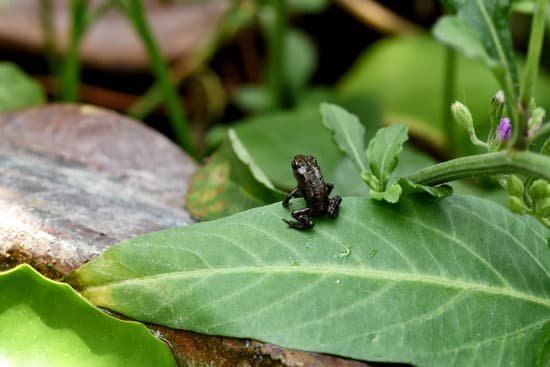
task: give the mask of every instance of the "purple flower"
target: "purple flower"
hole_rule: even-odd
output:
[[[511,128],[512,130],[510,119],[507,117],[503,117],[500,121],[496,132],[497,138],[500,142],[505,142],[510,139],[511,133]]]

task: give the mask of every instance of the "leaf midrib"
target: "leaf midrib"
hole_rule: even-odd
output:
[[[550,309],[550,300],[521,292],[511,289],[491,286],[486,284],[474,283],[461,280],[452,280],[431,275],[388,271],[343,268],[334,266],[307,266],[277,265],[269,265],[267,266],[248,266],[217,268],[208,268],[186,271],[178,271],[128,279],[105,283],[100,285],[85,287],[83,292],[98,288],[110,287],[137,282],[173,278],[186,279],[206,277],[217,275],[246,274],[305,274],[325,276],[329,274],[333,276],[347,276],[361,278],[402,282],[416,282],[440,287],[474,291],[482,293],[507,297],[542,305]]]

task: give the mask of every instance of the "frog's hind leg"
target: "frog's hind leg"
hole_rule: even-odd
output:
[[[296,187],[289,193],[287,195],[283,201],[282,203],[283,207],[288,208],[290,199],[294,197],[300,197],[302,196],[297,187]]]
[[[337,217],[339,213],[339,209],[342,199],[340,196],[336,195],[333,198],[329,199],[328,207],[327,209],[327,213],[328,217],[332,218],[336,218]]]
[[[313,227],[314,223],[310,216],[311,208],[304,208],[302,209],[298,209],[291,212],[292,217],[296,219],[296,221],[286,220],[288,219],[282,219],[287,223],[289,228],[300,229],[309,229]]]

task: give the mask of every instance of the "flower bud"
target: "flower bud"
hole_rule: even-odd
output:
[[[468,108],[463,104],[457,101],[455,101],[451,106],[451,110],[454,120],[463,128],[468,132],[470,139],[473,144],[486,147],[487,144],[479,140],[476,135],[473,122],[473,118]]]
[[[535,201],[542,200],[546,198],[546,197],[550,197],[550,183],[543,179],[537,179],[530,185],[529,190],[529,194],[531,198]]]
[[[506,190],[510,196],[522,197],[524,192],[524,185],[521,179],[514,175],[510,175],[507,180],[506,183]]]
[[[525,214],[529,212],[529,208],[527,208],[527,207],[521,199],[515,196],[510,196],[509,199],[509,206],[511,211],[515,213],[521,214]]]
[[[550,217],[550,197],[549,197],[545,199],[539,204],[538,205],[539,209],[538,211],[540,216],[543,217]]]
[[[502,116],[503,111],[505,103],[505,98],[504,94],[502,90],[499,90],[492,99],[490,109],[490,115],[491,119],[495,121],[499,121]]]
[[[509,140],[511,135],[512,128],[510,120],[508,117],[504,117],[500,120],[496,133],[496,139],[501,143],[503,143]]]

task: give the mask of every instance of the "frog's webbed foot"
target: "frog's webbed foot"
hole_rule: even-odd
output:
[[[282,203],[283,207],[288,208],[290,199],[294,197],[300,197],[301,195],[301,194],[296,186],[290,193],[289,192],[283,201]]]
[[[313,227],[314,223],[312,219],[309,215],[311,210],[308,208],[304,208],[302,209],[298,209],[291,212],[292,217],[296,219],[296,221],[287,220],[283,218],[283,221],[288,224],[289,228],[300,229],[309,229]]]
[[[337,217],[339,213],[339,209],[342,199],[340,196],[336,195],[334,197],[329,199],[327,211],[328,216],[331,218],[335,218]]]

